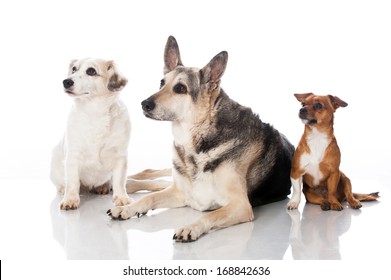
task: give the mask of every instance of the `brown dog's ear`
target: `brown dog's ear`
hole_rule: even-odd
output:
[[[226,51],[222,51],[213,58],[212,59],[207,65],[200,70],[201,84],[211,83],[212,84],[218,84],[220,81],[220,79],[224,73],[227,64],[228,58],[228,54]]]
[[[109,61],[108,63],[107,61],[107,70],[109,74],[109,81],[107,87],[110,91],[114,91],[113,92],[122,90],[126,85],[128,81],[127,80],[125,77],[120,74],[116,68],[116,66],[113,61]]]
[[[304,93],[302,94],[294,94],[294,95],[299,102],[303,103],[307,97],[311,96],[314,94],[312,93]]]
[[[183,66],[183,64],[181,60],[179,49],[179,47],[176,40],[173,36],[169,36],[169,37],[166,44],[164,54],[164,74],[168,74],[167,73],[172,71],[173,70],[178,66]]]
[[[336,96],[328,95],[329,98],[331,103],[334,108],[334,109],[338,109],[340,107],[344,107],[348,106],[348,103],[347,103]]]

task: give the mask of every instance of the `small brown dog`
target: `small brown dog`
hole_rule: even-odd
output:
[[[375,200],[379,197],[378,193],[364,194],[356,194],[352,193],[351,183],[348,177],[343,173],[339,169],[341,155],[333,130],[334,113],[338,107],[346,107],[348,104],[339,98],[335,96],[328,95],[324,96],[318,96],[311,93],[304,94],[294,94],[298,101],[302,103],[302,107],[299,112],[299,117],[305,125],[305,130],[296,150],[293,158],[291,174],[291,179],[293,191],[292,197],[287,205],[288,209],[296,209],[300,203],[301,191],[301,186],[303,183],[303,192],[307,201],[314,204],[319,204],[322,210],[337,210],[339,211],[343,209],[342,202],[347,200],[351,208],[357,209],[362,206],[360,201],[368,201]]]

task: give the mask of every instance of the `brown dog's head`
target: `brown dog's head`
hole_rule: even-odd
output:
[[[316,125],[321,126],[333,124],[333,115],[337,108],[342,107],[346,107],[348,104],[336,96],[328,95],[323,96],[315,95],[312,93],[307,93],[303,94],[293,94],[302,105],[302,107],[299,112],[299,118],[307,125]]]

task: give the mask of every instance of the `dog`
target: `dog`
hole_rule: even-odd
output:
[[[291,179],[293,191],[292,197],[288,203],[288,209],[295,209],[299,206],[301,194],[301,187],[303,184],[303,192],[307,201],[311,203],[320,205],[322,210],[335,210],[339,211],[343,209],[342,202],[346,200],[352,209],[358,209],[362,206],[360,201],[368,201],[375,200],[379,197],[378,193],[364,194],[358,194],[352,193],[352,188],[350,180],[339,168],[341,159],[341,154],[333,131],[334,113],[338,108],[347,106],[348,104],[336,96],[329,95],[321,96],[310,93],[304,94],[295,94],[296,99],[303,105],[299,112],[299,117],[305,125],[304,133],[296,149],[293,160],[291,174]]]
[[[64,195],[59,208],[66,210],[79,208],[80,200],[79,192],[81,187],[99,194],[107,194],[113,188],[113,200],[116,205],[124,205],[131,202],[126,190],[127,172],[127,152],[131,126],[127,107],[119,98],[119,93],[127,85],[127,80],[118,70],[116,64],[112,61],[88,58],[80,60],[73,60],[70,64],[68,78],[62,81],[65,93],[73,99],[74,103],[67,122],[65,135],[58,145],[53,149],[52,156],[50,177],[60,193]]]
[[[210,211],[195,222],[176,230],[173,239],[178,242],[187,242],[194,241],[211,230],[228,227],[236,224],[253,221],[254,217],[252,207],[285,199],[290,193],[290,171],[294,148],[287,138],[270,125],[261,121],[259,117],[249,108],[245,107],[230,99],[220,86],[220,80],[226,68],[229,53],[225,51],[218,54],[202,69],[183,66],[176,38],[170,36],[167,41],[164,53],[164,77],[161,81],[160,90],[142,102],[142,108],[145,116],[154,120],[171,121],[174,141],[173,146],[173,166],[172,171],[173,183],[165,189],[147,195],[129,205],[109,209],[106,213],[114,219],[126,219],[144,214],[149,210],[159,208],[169,208],[189,206],[200,211]]]

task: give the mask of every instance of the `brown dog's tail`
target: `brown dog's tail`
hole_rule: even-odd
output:
[[[373,201],[380,197],[379,194],[379,192],[375,192],[373,193],[367,194],[363,194],[353,193],[354,198],[355,198],[360,201]]]

